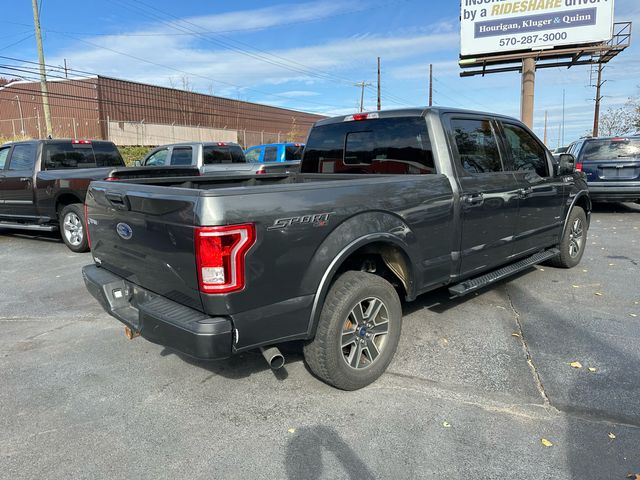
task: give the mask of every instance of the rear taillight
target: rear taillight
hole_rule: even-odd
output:
[[[582,172],[583,164],[581,163],[576,163],[575,166],[575,171],[580,172]]]
[[[116,181],[121,180],[117,177],[108,177],[103,180],[107,181]]]
[[[198,272],[199,288],[202,293],[228,293],[241,290],[245,287],[245,256],[256,240],[254,224],[237,225],[216,227],[195,227],[195,238],[196,260]]]
[[[84,210],[85,230],[87,238],[87,240],[89,248],[91,248],[91,242],[89,230],[88,208],[88,207],[85,202],[84,206]]]
[[[267,173],[264,165],[262,166],[260,166],[258,170],[257,169],[256,174],[265,174]]]

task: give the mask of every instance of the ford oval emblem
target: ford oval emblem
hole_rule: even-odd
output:
[[[128,240],[132,238],[133,233],[132,229],[128,224],[124,223],[118,223],[116,227],[117,234],[122,238],[126,240]]]

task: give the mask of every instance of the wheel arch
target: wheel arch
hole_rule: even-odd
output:
[[[59,216],[63,208],[69,205],[77,203],[83,204],[84,202],[77,194],[69,191],[61,191],[57,196],[55,200],[55,213]]]
[[[389,274],[399,282],[401,292],[408,300],[416,297],[416,283],[410,246],[403,239],[391,232],[371,232],[355,238],[340,250],[322,272],[321,278],[318,280],[311,312],[307,337],[312,338],[315,334],[323,304],[333,282],[343,271],[356,270],[357,260],[374,256],[380,259],[383,270],[375,273],[387,279]]]
[[[576,194],[568,208],[565,217],[562,230],[559,239],[560,242],[564,236],[567,226],[569,217],[574,207],[577,206],[581,207],[585,212],[587,220],[587,228],[590,224],[591,215],[592,207],[592,202],[588,194],[588,190],[581,190]]]

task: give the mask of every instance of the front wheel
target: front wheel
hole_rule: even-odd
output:
[[[327,296],[321,313],[315,338],[304,345],[304,354],[307,364],[313,373],[329,384],[344,390],[356,390],[373,382],[384,373],[395,353],[401,333],[402,310],[398,294],[392,285],[381,277],[365,272],[349,271],[342,274],[333,284]]]
[[[72,204],[64,207],[60,213],[59,221],[60,223],[60,230],[63,241],[70,250],[76,253],[88,252],[89,246],[86,231],[86,226],[84,220],[84,215],[83,204]]]
[[[564,233],[559,246],[560,254],[554,258],[550,260],[550,264],[555,267],[566,268],[571,268],[577,265],[580,261],[583,255],[586,244],[587,236],[587,227],[586,214],[582,208],[575,206],[570,213]]]

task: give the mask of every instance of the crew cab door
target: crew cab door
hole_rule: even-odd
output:
[[[545,147],[522,125],[512,122],[501,120],[501,126],[506,148],[519,189],[519,210],[514,242],[514,255],[530,253],[558,243],[563,221],[565,184],[562,177],[554,177],[551,159]]]
[[[499,141],[498,126],[491,118],[478,115],[461,115],[455,114],[448,117],[448,127],[460,191],[461,214],[460,263],[459,275],[470,276],[508,262],[513,250],[513,239],[518,213],[518,187],[513,173],[508,170],[505,153]]]
[[[0,213],[5,217],[22,219],[36,216],[36,207],[34,199],[34,171],[38,149],[38,145],[35,143],[15,144],[5,162],[5,166],[0,181],[1,199],[3,203]]]

